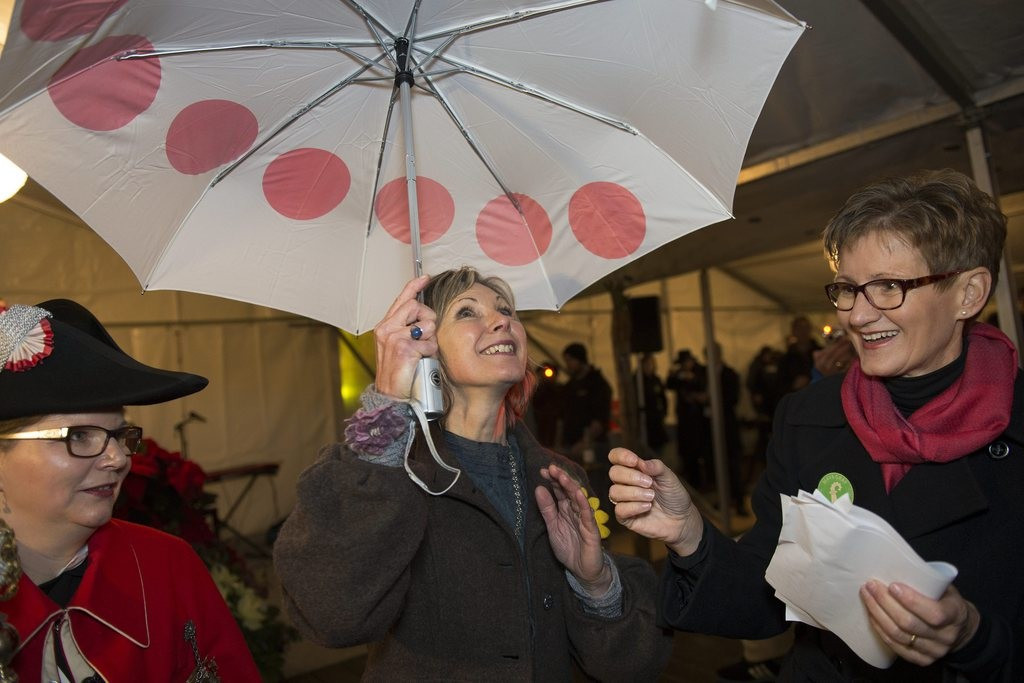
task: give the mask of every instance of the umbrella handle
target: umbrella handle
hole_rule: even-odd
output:
[[[432,490],[426,482],[416,475],[409,463],[409,457],[412,449],[413,439],[409,439],[406,449],[403,464],[408,475],[414,483],[427,493],[433,496],[439,496],[448,492],[457,483],[462,471],[444,462],[437,450],[431,435],[428,419],[419,401],[413,397],[408,401],[416,418],[419,422],[425,440],[432,457],[440,468],[454,475],[450,482],[442,489],[438,491]],[[436,359],[424,358],[423,361],[431,361],[436,364]],[[440,385],[438,381],[437,388],[440,392]]]
[[[418,362],[412,385],[412,400],[418,402],[428,420],[438,419],[443,414],[444,406],[443,396],[441,388],[441,378],[439,361],[435,358],[429,357],[423,357]]]

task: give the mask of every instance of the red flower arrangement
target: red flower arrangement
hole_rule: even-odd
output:
[[[219,543],[208,521],[215,497],[202,489],[207,475],[197,463],[183,458],[180,453],[167,451],[151,439],[145,438],[140,452],[132,457],[131,470],[122,485],[122,491],[115,506],[115,516],[130,521],[158,528],[182,538],[194,546],[204,546]]]

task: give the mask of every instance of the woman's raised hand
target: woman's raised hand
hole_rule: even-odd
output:
[[[377,368],[375,381],[377,392],[400,399],[410,398],[417,364],[421,358],[436,355],[438,348],[436,337],[436,315],[431,309],[417,300],[416,295],[429,283],[429,276],[423,275],[408,282],[389,309],[385,316],[374,329],[376,344]],[[420,332],[414,336],[414,329]]]
[[[535,491],[535,497],[548,531],[549,541],[556,558],[571,572],[592,597],[602,597],[611,585],[612,577],[611,570],[605,566],[600,534],[593,511],[581,486],[561,467],[553,464],[541,470],[542,477],[551,483],[551,492],[545,486],[538,486]]]
[[[608,456],[612,466],[609,473],[612,484],[609,490],[609,500],[615,507],[615,515],[620,524],[640,535],[664,542],[679,555],[687,556],[696,551],[703,534],[703,521],[689,494],[673,471],[660,460],[644,460],[628,449],[614,447]]]

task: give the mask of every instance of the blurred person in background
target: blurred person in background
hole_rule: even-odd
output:
[[[823,347],[815,340],[813,327],[809,319],[805,316],[796,316],[791,322],[791,329],[788,346],[779,362],[779,387],[783,394],[798,390],[809,384],[813,378],[814,358],[814,353]]]
[[[778,401],[781,396],[779,377],[779,363],[782,355],[780,351],[765,344],[758,352],[749,365],[746,380],[746,384],[756,416],[758,436],[755,446],[755,454],[761,458],[765,452],[771,432],[771,424]]]
[[[705,471],[711,451],[709,424],[704,415],[703,402],[707,389],[706,368],[697,361],[689,349],[679,351],[666,379],[666,387],[675,393],[676,439],[679,472],[684,479],[699,490],[703,490],[710,480]]]
[[[563,409],[563,388],[558,381],[558,372],[556,366],[551,363],[543,363],[536,368],[537,383],[536,389],[531,400],[528,414],[535,429],[537,439],[540,444],[548,448],[556,448],[558,444],[560,422]]]
[[[581,343],[575,342],[567,345],[563,351],[563,361],[569,377],[562,390],[564,400],[563,407],[563,450],[580,462],[592,464],[600,457],[600,466],[604,468],[604,460],[609,448],[609,433],[611,417],[611,387],[599,369],[590,364],[586,347]]]
[[[646,444],[655,455],[660,454],[662,447],[669,441],[665,423],[667,411],[667,399],[664,385],[657,371],[657,361],[653,354],[648,352],[642,355],[640,363],[640,372],[634,375],[634,384],[642,385],[643,395],[643,414]]]

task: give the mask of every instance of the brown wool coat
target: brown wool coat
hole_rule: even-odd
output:
[[[365,680],[504,680],[569,681],[572,677],[573,659],[593,679],[613,681],[653,681],[668,662],[672,636],[655,625],[656,577],[647,562],[635,558],[614,556],[624,588],[624,613],[617,619],[586,616],[568,584],[563,567],[555,560],[532,491],[543,484],[539,470],[554,461],[585,482],[584,472],[572,462],[542,448],[522,425],[514,431],[525,463],[528,498],[524,554],[510,529],[465,473],[448,493],[434,498],[417,487],[402,468],[385,467],[360,460],[341,443],[324,447],[319,460],[300,476],[296,507],[282,529],[274,549],[275,564],[285,590],[287,609],[300,631],[317,642],[334,648],[370,642]],[[437,468],[419,434],[409,460],[419,476],[435,490],[444,488],[450,475]],[[443,436],[435,430],[434,439],[444,460],[455,466],[454,456],[445,452]]]

